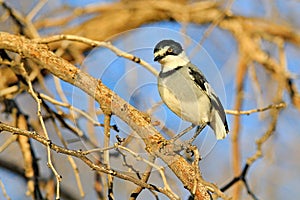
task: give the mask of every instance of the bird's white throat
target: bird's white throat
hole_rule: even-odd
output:
[[[164,57],[164,58],[159,61],[161,63],[162,67],[162,72],[166,72],[172,70],[177,67],[179,66],[183,66],[187,65],[190,61],[187,56],[186,56],[184,52],[183,52],[178,55],[168,55]]]

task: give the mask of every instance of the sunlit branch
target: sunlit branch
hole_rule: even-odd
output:
[[[115,53],[117,55],[125,58],[141,65],[151,72],[153,75],[158,76],[158,71],[154,68],[148,63],[142,59],[135,56],[119,49],[113,45],[109,42],[101,42],[87,38],[79,36],[73,35],[55,35],[50,37],[35,39],[35,42],[42,44],[47,44],[60,41],[66,40],[80,42],[89,45],[93,47],[105,47],[109,49]]]
[[[234,110],[225,110],[226,114],[237,115],[249,115],[253,113],[262,112],[272,109],[279,109],[284,108],[286,107],[286,103],[282,102],[283,103],[273,104],[272,104],[268,106],[267,107],[254,109],[242,111]]]

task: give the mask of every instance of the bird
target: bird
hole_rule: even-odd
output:
[[[170,39],[166,39],[159,42],[155,45],[153,53],[154,55],[154,61],[161,63],[161,69],[157,78],[158,90],[162,100],[167,106],[173,112],[182,119],[192,123],[192,125],[204,128],[207,125],[213,129],[217,140],[224,139],[227,135],[229,131],[228,125],[224,109],[220,100],[200,69],[192,63],[187,56],[180,43]]]

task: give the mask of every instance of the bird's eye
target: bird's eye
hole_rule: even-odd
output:
[[[167,51],[167,52],[172,53],[173,51],[172,47],[171,49],[170,47]]]

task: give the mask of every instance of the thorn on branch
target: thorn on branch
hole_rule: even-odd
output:
[[[47,141],[47,142],[50,148],[51,148],[53,143],[52,142],[50,139],[48,140]]]
[[[292,99],[294,97],[295,93],[293,86],[293,81],[290,77],[290,79],[287,79],[287,83],[290,91],[290,95]]]
[[[120,130],[118,128],[116,124],[112,125],[111,126],[111,127],[114,131],[119,132]]]
[[[135,56],[133,56],[132,61],[136,63],[140,63],[141,61],[141,59]]]
[[[118,145],[120,145],[124,142],[126,138],[122,138],[118,135],[116,135],[116,138],[118,142]]]

